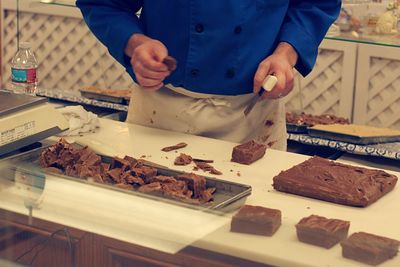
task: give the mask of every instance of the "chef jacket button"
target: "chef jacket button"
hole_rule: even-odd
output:
[[[240,26],[236,26],[234,30],[235,35],[236,34],[240,34],[242,31],[242,27]]]
[[[196,32],[201,33],[204,31],[204,27],[203,24],[199,24],[201,23],[197,24],[196,23],[195,28]]]
[[[197,69],[192,69],[190,72],[193,77],[194,77],[198,76],[199,72],[199,70]]]
[[[235,75],[235,70],[232,68],[231,68],[227,70],[226,75],[228,78],[233,78]]]

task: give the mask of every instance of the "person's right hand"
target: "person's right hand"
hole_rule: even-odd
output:
[[[171,74],[166,65],[161,62],[168,54],[168,50],[160,41],[153,39],[141,34],[135,34],[131,36],[125,49],[125,54],[131,58],[131,64],[138,83],[144,88],[148,90],[157,90],[162,88],[164,79]]]

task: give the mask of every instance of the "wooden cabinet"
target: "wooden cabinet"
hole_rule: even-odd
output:
[[[27,217],[0,209],[0,257],[13,261],[31,249],[29,253],[19,259],[19,263],[36,267],[71,267],[73,258],[77,267],[125,267],[129,266],[142,267],[175,267],[179,266],[204,267],[252,266],[256,267],[265,265],[226,255],[191,247],[186,248],[176,254],[170,254],[117,240],[42,220],[34,219],[30,225]],[[49,239],[50,235],[59,229],[66,229],[70,235],[70,239],[66,237],[63,231]],[[71,249],[69,243],[73,245]]]

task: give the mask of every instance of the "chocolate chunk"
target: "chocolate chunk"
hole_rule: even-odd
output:
[[[163,193],[162,188],[160,183],[156,182],[154,183],[152,183],[141,186],[138,189],[138,191],[144,193],[148,193],[157,195],[162,196]]]
[[[248,165],[263,157],[266,151],[267,147],[263,144],[256,143],[254,140],[252,140],[248,142],[234,147],[232,153],[232,157],[231,161],[239,163]]]
[[[363,232],[359,232],[353,234],[347,239],[341,242],[342,249],[342,253],[343,257],[351,259],[368,264],[373,265],[377,265],[396,256],[399,248],[400,242],[396,240]]]
[[[198,198],[201,196],[201,192],[205,190],[206,188],[206,181],[204,177],[197,175],[193,173],[186,173],[184,174],[178,175],[177,178],[179,180],[185,181],[187,184],[189,189],[193,191],[193,194],[194,198]]]
[[[127,171],[121,175],[121,181],[127,184],[140,185],[144,185],[145,183],[142,178],[131,175],[131,171]]]
[[[302,218],[296,226],[297,236],[300,241],[329,249],[347,237],[348,231],[350,226],[350,222],[336,219],[330,219],[316,215],[312,215],[308,217]]]
[[[156,175],[158,176],[154,176],[149,179],[149,182],[154,183],[152,182],[168,183],[172,183],[177,181],[174,177],[170,176]]]
[[[189,155],[182,153],[181,152],[180,156],[176,157],[175,161],[174,162],[175,165],[187,165],[191,163],[192,161],[192,157]]]
[[[282,215],[280,210],[267,208],[259,206],[254,206],[246,205],[241,208],[237,214],[232,217],[231,226],[231,232],[245,233],[250,234],[258,235],[271,236],[278,230],[281,224],[281,219]]]
[[[118,168],[117,168],[107,171],[108,176],[116,183],[120,183],[122,182],[121,177],[122,173],[122,169]]]
[[[166,65],[169,71],[171,72],[175,70],[177,66],[177,62],[176,59],[170,56],[168,56],[163,59],[162,63]]]
[[[193,161],[200,162],[210,163],[214,163],[214,160],[201,159],[197,158],[193,158]]]
[[[131,173],[134,177],[135,176],[142,178],[147,184],[151,179],[151,178],[157,175],[157,169],[153,168],[154,167],[143,166],[139,168],[133,168],[131,169]]]
[[[167,152],[183,148],[187,146],[187,144],[183,142],[177,144],[175,144],[177,145],[165,147],[161,149],[162,151]]]
[[[111,169],[118,168],[122,169],[123,171],[127,170],[131,166],[131,162],[128,160],[123,159],[118,157],[114,157],[111,164]]]
[[[202,161],[194,161],[194,162],[198,168],[204,171],[210,172],[212,174],[217,175],[221,175],[222,173],[214,168],[214,167],[207,163]]]
[[[207,189],[201,192],[201,194],[200,199],[202,203],[206,203],[213,200],[213,194],[215,193],[216,189],[217,188],[207,188]]]
[[[367,206],[374,202],[390,191],[395,187],[398,178],[381,170],[370,169],[343,164],[317,157],[313,157],[302,163],[282,172],[273,178],[273,186],[276,190],[331,202],[345,205],[363,207]]]

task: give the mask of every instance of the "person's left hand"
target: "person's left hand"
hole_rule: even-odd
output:
[[[256,95],[261,89],[261,87],[266,76],[271,74],[277,77],[277,82],[274,88],[269,92],[265,92],[262,97],[262,99],[277,99],[285,96],[290,93],[293,88],[294,84],[294,72],[293,68],[297,61],[298,56],[296,51],[290,44],[282,42],[278,46],[272,55],[269,56],[260,63],[256,72],[254,79],[254,84],[253,91]]]

